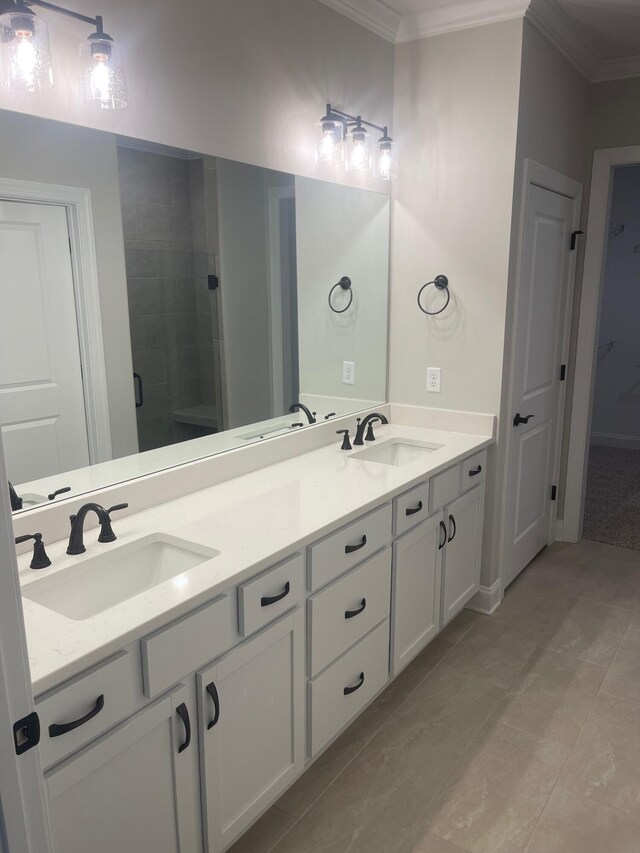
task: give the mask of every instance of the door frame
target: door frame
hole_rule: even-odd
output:
[[[13,542],[13,525],[7,490],[0,487],[0,766],[0,847],[3,823],[9,850],[13,853],[47,853],[51,848],[49,837],[43,773],[38,747],[16,756],[12,728],[15,722],[31,713],[34,709],[16,554]],[[0,484],[6,483],[7,477],[1,434],[0,437]]]
[[[624,147],[596,150],[594,154],[583,277],[581,289],[569,436],[563,525],[562,530],[563,540],[577,542],[582,536],[594,389],[604,272],[608,231],[607,224],[610,212],[614,168],[618,166],[640,164],[640,146]]]
[[[583,190],[583,184],[525,157],[520,195],[517,251],[515,271],[513,303],[510,325],[509,365],[514,365],[517,342],[517,325],[520,300],[526,215],[529,186],[534,186],[566,197],[574,201],[574,217],[572,230],[578,230],[580,221]],[[501,517],[503,521],[500,550],[500,579],[503,593],[506,583],[505,573],[508,542],[508,529],[505,523],[509,494],[510,463],[513,440],[510,419],[513,411],[515,387],[515,372],[509,368],[508,388],[503,418],[503,427],[505,435],[504,463],[502,481]],[[572,308],[574,296],[577,252],[572,252],[569,264],[569,282],[565,299],[565,314],[562,332],[561,363],[567,364],[569,354]],[[561,383],[554,449],[553,475],[557,483],[560,474],[566,391],[566,382]],[[557,539],[557,524],[558,504],[554,501],[551,510],[547,544],[551,544]]]
[[[0,178],[0,200],[56,205],[66,208],[70,242],[72,271],[76,309],[90,465],[112,460],[112,447],[100,301],[99,280],[92,211],[91,190],[84,188]]]

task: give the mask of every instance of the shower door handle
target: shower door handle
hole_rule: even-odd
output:
[[[142,378],[139,373],[135,372],[133,373],[135,386],[134,385],[135,397],[135,408],[141,408],[144,403],[143,387],[143,383]]]

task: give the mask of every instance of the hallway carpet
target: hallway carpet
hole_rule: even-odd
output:
[[[627,548],[640,550],[640,450],[624,449],[591,444],[587,480],[583,538]]]
[[[582,540],[578,545],[555,545],[541,554],[510,588],[493,618],[464,610],[232,849],[233,853],[579,853],[640,853],[640,553]]]

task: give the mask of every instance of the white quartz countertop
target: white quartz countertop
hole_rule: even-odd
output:
[[[377,443],[393,436],[444,445],[420,459],[398,467],[352,459],[352,453],[340,451],[338,442],[124,518],[113,517],[113,526],[119,540],[109,544],[98,544],[96,529],[85,531],[86,554],[74,557],[66,555],[67,540],[47,545],[52,568],[38,571],[29,570],[30,554],[19,557],[20,580],[23,587],[99,554],[114,553],[123,544],[160,531],[216,550],[221,553],[179,576],[181,582],[171,579],[91,618],[80,621],[69,619],[25,597],[23,603],[32,680],[36,697],[128,644],[217,596],[230,587],[254,575],[405,490],[493,442],[490,437],[391,424],[376,427]]]

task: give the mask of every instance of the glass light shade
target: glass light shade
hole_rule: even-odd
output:
[[[121,49],[112,39],[106,38],[90,38],[80,45],[82,72],[81,84],[82,92],[82,98],[85,104],[101,109],[122,109],[127,106],[128,98],[127,85]]]
[[[34,92],[51,88],[53,84],[48,29],[46,22],[32,14],[22,11],[10,11],[0,15],[0,47],[3,83],[11,89],[26,92]]]
[[[354,128],[349,135],[349,139],[347,157],[347,171],[357,173],[365,173],[371,171],[371,145],[369,133],[363,128]]]
[[[389,181],[397,176],[397,153],[396,144],[392,139],[384,138],[377,143],[377,148],[374,166],[374,175],[382,180]]]
[[[341,121],[324,118],[317,124],[318,130],[318,137],[316,149],[316,163],[335,164],[343,162],[344,156],[344,126]]]

